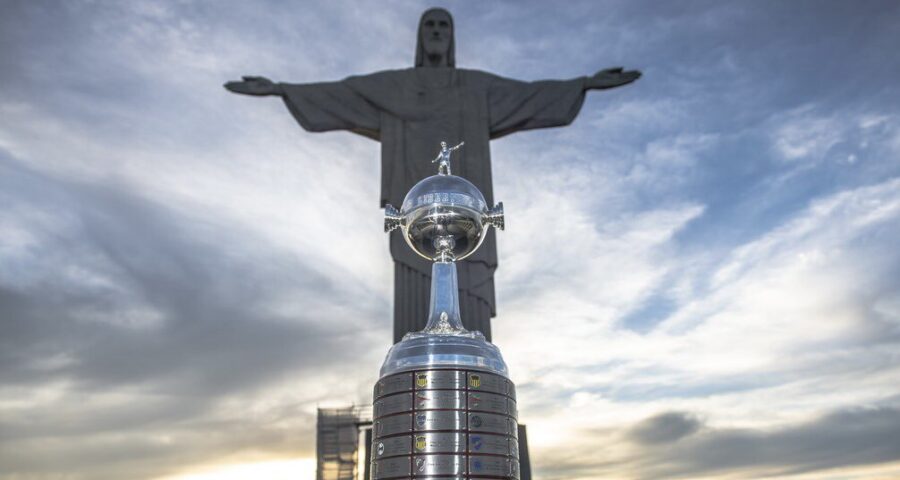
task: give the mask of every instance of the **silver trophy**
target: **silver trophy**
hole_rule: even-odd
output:
[[[463,143],[451,148],[441,141],[441,151],[432,163],[438,163],[438,174],[420,181],[408,193],[400,210],[390,205],[385,207],[385,232],[400,228],[409,246],[420,255],[433,261],[430,309],[427,325],[422,331],[407,333],[388,353],[374,391],[373,478],[377,480],[431,476],[462,478],[490,477],[497,479],[519,479],[517,411],[514,385],[509,379],[507,367],[497,347],[487,341],[481,332],[466,330],[461,322],[455,261],[469,256],[481,245],[488,227],[504,228],[502,203],[489,209],[481,192],[469,181],[451,174],[450,155]]]

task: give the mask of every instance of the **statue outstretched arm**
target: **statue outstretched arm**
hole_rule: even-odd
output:
[[[273,95],[284,96],[284,91],[280,84],[273,82],[266,77],[256,76],[243,76],[241,81],[229,81],[223,85],[226,89],[234,93],[257,96],[269,96]]]
[[[625,85],[633,82],[642,76],[641,71],[635,70],[624,71],[622,67],[603,69],[592,76],[585,78],[585,90],[596,89],[609,89]]]
[[[239,94],[257,96],[280,96],[297,122],[307,131],[318,132],[337,130],[348,130],[375,140],[380,139],[380,110],[356,87],[365,86],[366,81],[372,81],[364,77],[354,77],[339,81],[302,84],[280,83],[258,76],[245,76],[239,81],[231,81],[223,84],[227,90]]]

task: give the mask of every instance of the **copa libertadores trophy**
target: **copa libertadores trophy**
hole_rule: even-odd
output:
[[[456,261],[471,255],[481,244],[489,227],[504,228],[502,203],[489,209],[481,192],[469,181],[450,173],[450,154],[463,144],[450,148],[441,141],[441,150],[434,162],[439,163],[438,174],[420,181],[409,191],[399,211],[389,204],[385,209],[385,232],[400,228],[408,245],[420,255],[433,261],[429,319],[423,331],[408,333],[388,351],[374,390],[373,478],[378,480],[406,478],[459,479],[482,478],[519,479],[519,469],[515,391],[499,349],[487,341],[481,332],[465,330],[461,321],[457,283]]]

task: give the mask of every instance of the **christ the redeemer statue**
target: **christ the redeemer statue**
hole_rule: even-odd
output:
[[[617,68],[603,70],[592,76],[571,79],[528,82],[512,80],[481,71],[455,68],[453,18],[445,9],[426,10],[419,23],[415,67],[349,77],[341,81],[305,84],[275,83],[263,77],[243,77],[243,81],[229,82],[224,86],[232,92],[260,96],[280,96],[295,119],[305,130],[313,132],[347,130],[381,142],[381,204],[401,205],[405,195],[416,182],[436,173],[432,162],[441,140],[455,146],[465,141],[465,147],[455,152],[452,166],[454,173],[467,179],[482,191],[488,204],[493,205],[489,140],[525,130],[569,125],[578,114],[587,90],[614,88],[635,81],[642,74]],[[399,341],[406,332],[422,330],[428,314],[431,263],[405,246],[398,230],[390,236],[390,250],[395,263],[394,342]],[[457,265],[462,319],[467,329],[478,330],[491,340],[490,318],[496,313],[493,275],[498,265],[495,236],[491,229],[481,249]]]

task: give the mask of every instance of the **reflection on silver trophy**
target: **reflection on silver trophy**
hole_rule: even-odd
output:
[[[465,142],[448,149],[446,142],[441,142],[441,151],[433,163],[439,162],[439,174],[425,179],[414,186],[407,195],[400,211],[388,203],[385,209],[385,231],[389,232],[400,227],[408,244],[418,254],[436,262],[444,262],[460,260],[472,254],[482,243],[487,226],[492,225],[503,231],[504,227],[502,202],[491,209],[487,209],[485,200],[481,192],[469,181],[451,174],[450,156],[453,151],[463,146]]]

